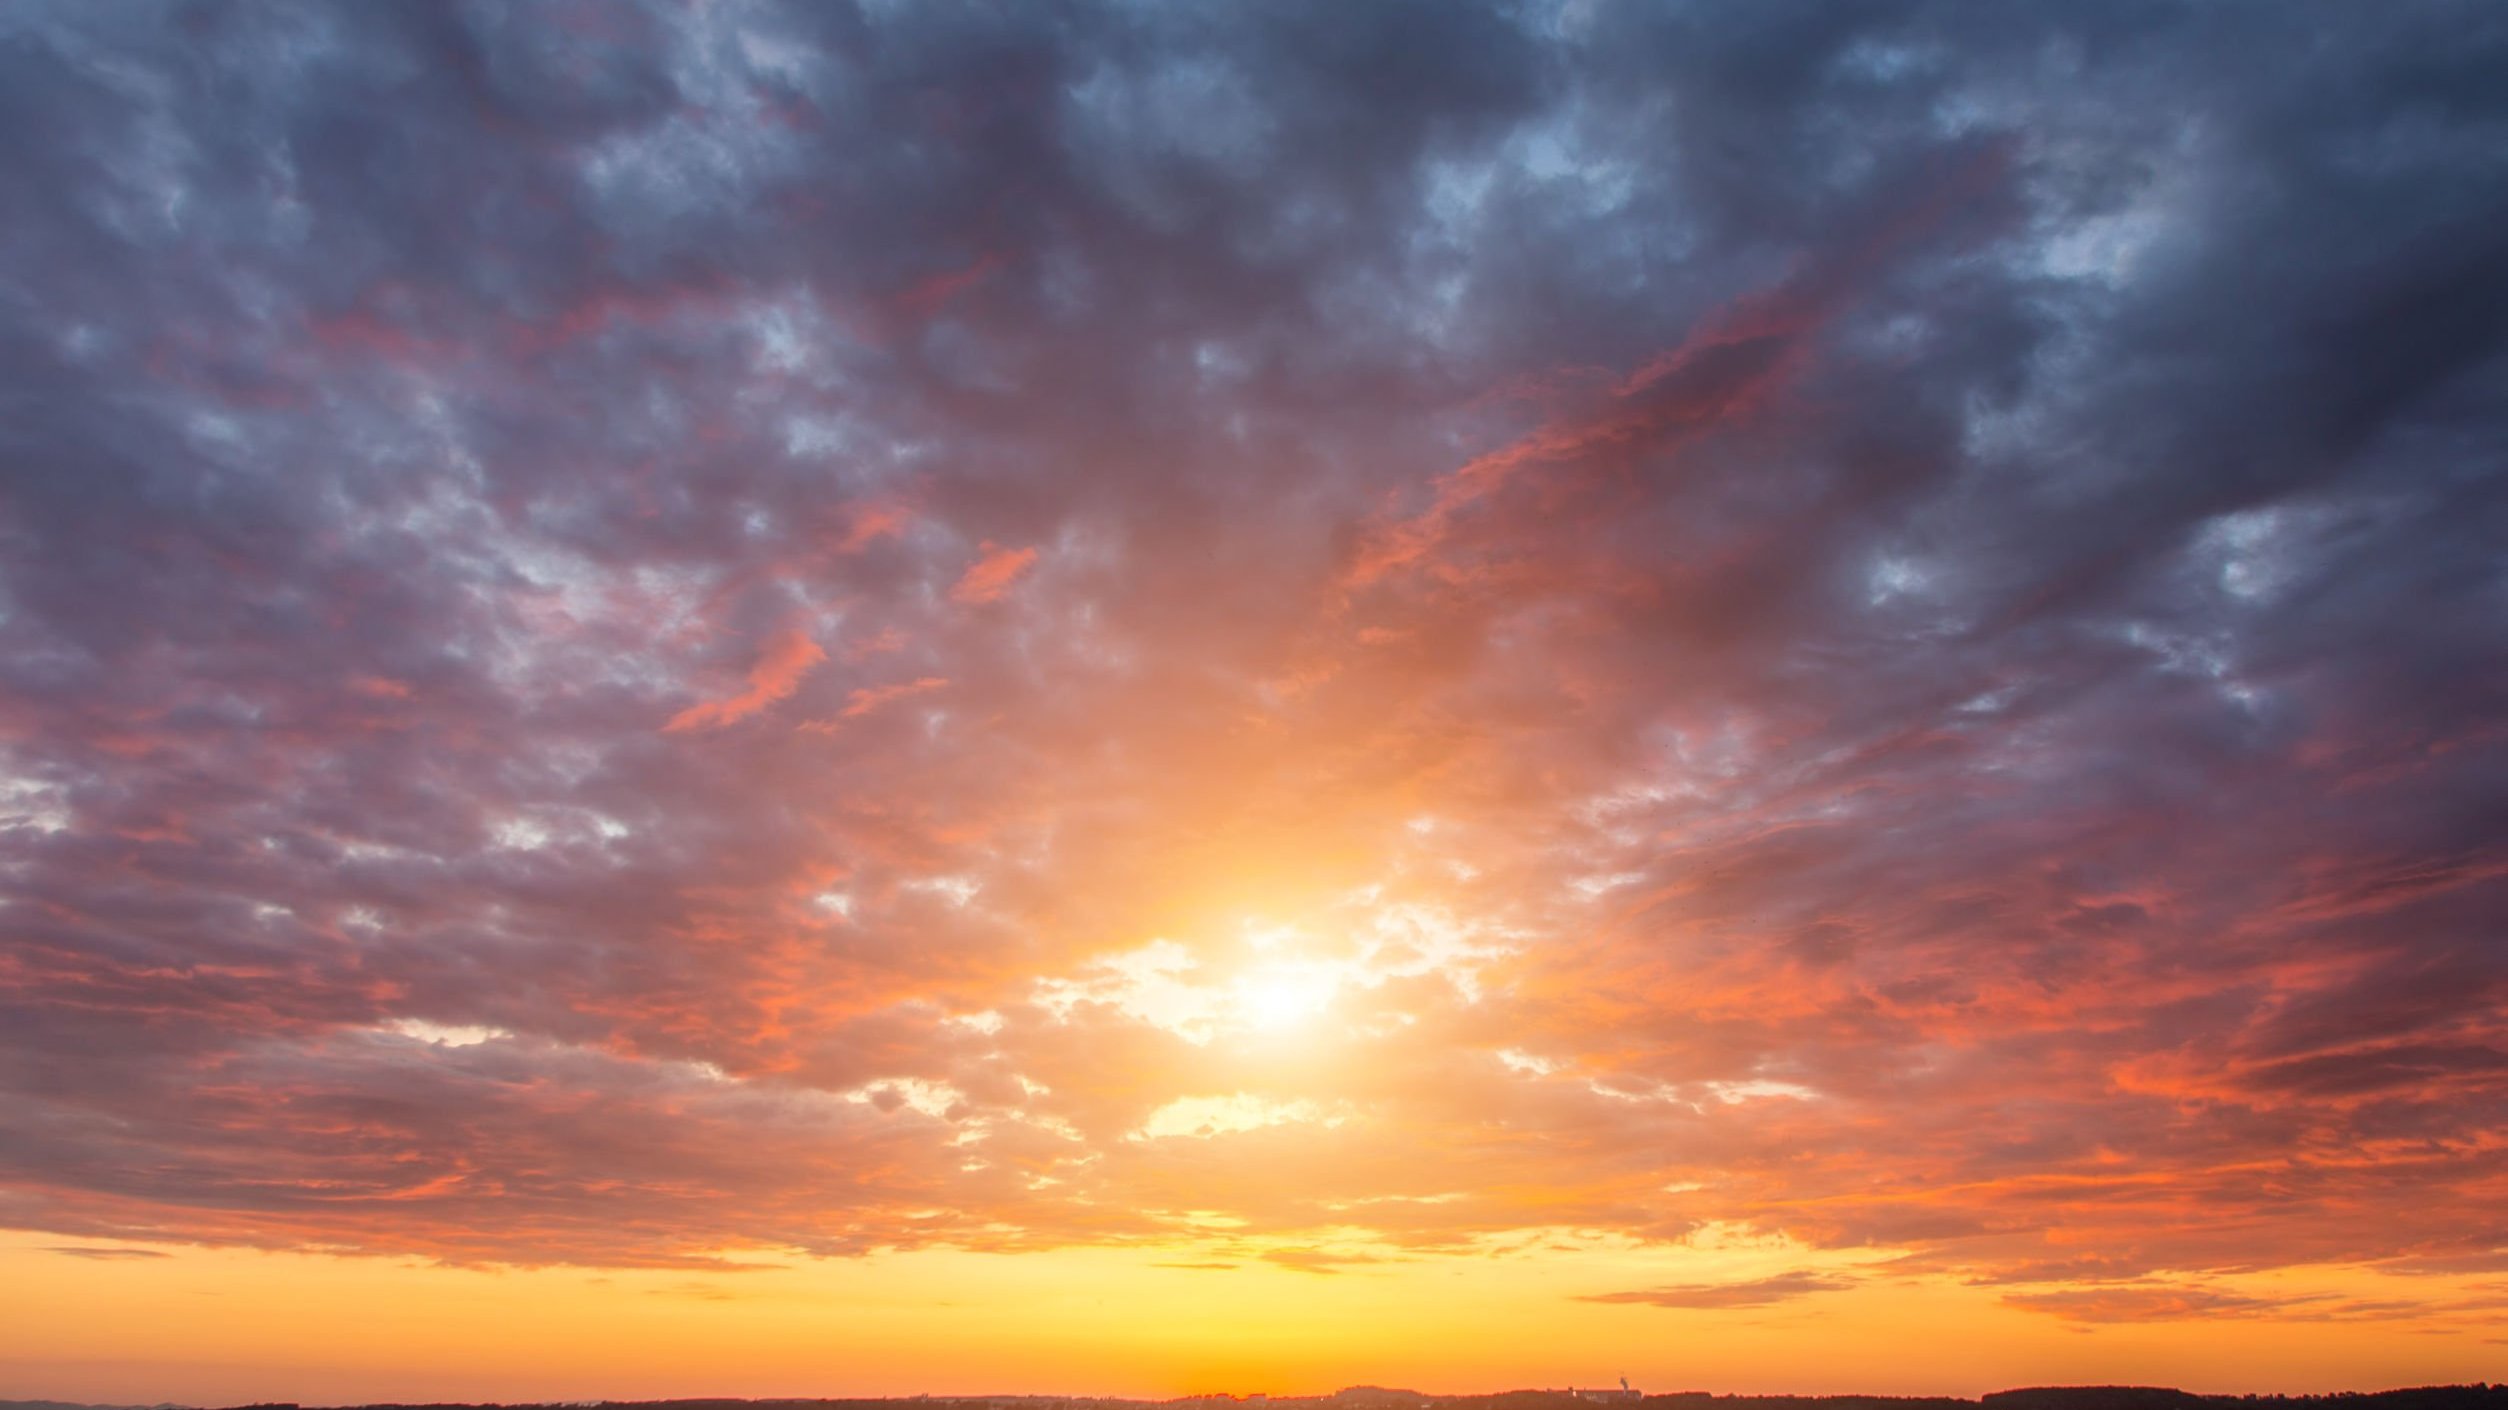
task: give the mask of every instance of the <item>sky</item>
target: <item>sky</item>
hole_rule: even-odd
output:
[[[23,3],[0,10],[0,1394],[115,1401],[1327,1390],[1361,1380],[1452,1391],[1633,1381],[1650,1390],[1974,1392],[2052,1380],[2315,1391],[2508,1377],[2508,9],[2485,3],[1338,3]]]

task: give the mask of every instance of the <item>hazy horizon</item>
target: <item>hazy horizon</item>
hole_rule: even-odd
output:
[[[1992,1410],[2165,1410],[2166,1406],[2239,1403],[2350,1404],[2365,1410],[2446,1410],[2508,1403],[2508,1387],[2483,1383],[2295,1393],[2190,1392],[2177,1387],[2096,1384],[2014,1387],[1972,1395],[1799,1394],[1784,1392],[1653,1391],[1624,1384],[1611,1386],[1519,1388],[1457,1392],[1362,1384],[1327,1392],[1290,1393],[1207,1391],[1155,1397],[1006,1391],[869,1396],[693,1397],[632,1401],[589,1399],[487,1402],[483,1405],[624,1406],[732,1405],[1049,1404],[1173,1405],[1178,1404],[1262,1404],[1270,1401],[1321,1402],[1345,1405],[1441,1407],[1495,1405],[1515,1406],[1653,1402],[1773,1405],[1806,1402],[1861,1402],[1924,1405],[1983,1405]],[[140,1405],[0,1398],[0,1410],[76,1405],[109,1410],[306,1410],[300,1402],[241,1402],[231,1405],[174,1401],[147,1402]],[[367,1401],[312,1406],[310,1410],[357,1410],[406,1402]]]

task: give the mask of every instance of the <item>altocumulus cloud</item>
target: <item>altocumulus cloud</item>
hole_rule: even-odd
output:
[[[0,646],[0,1222],[55,1234],[411,1253],[469,1262],[708,1266],[731,1252],[1253,1240],[1218,1257],[1330,1271],[1567,1227],[1652,1244],[1719,1227],[2020,1287],[2096,1247],[2108,1289],[2011,1297],[2073,1320],[2247,1310],[2179,1276],[2319,1261],[2455,1272],[2508,1266],[2498,1133],[2508,1126],[2508,558],[2507,13],[2493,5],[1329,5],[852,7],[848,6],[11,5],[0,34]],[[1814,1273],[1603,1295],[1676,1308],[1757,1307],[1836,1286]]]

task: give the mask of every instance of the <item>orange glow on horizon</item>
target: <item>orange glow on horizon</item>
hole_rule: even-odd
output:
[[[1991,1290],[1936,1276],[1865,1287],[1741,1314],[1580,1303],[1590,1289],[1677,1278],[1732,1282],[1751,1270],[1786,1266],[1782,1252],[1739,1245],[1673,1255],[1599,1243],[1564,1258],[1519,1252],[1353,1264],[1328,1274],[1265,1260],[1227,1242],[1044,1255],[907,1254],[828,1262],[758,1262],[748,1270],[463,1270],[407,1261],[159,1247],[148,1257],[67,1260],[30,1236],[0,1242],[0,1316],[13,1331],[0,1368],[18,1395],[139,1404],[177,1389],[202,1403],[665,1398],[1027,1393],[1165,1398],[1203,1393],[1302,1395],[1368,1382],[1450,1393],[1630,1380],[1650,1392],[1972,1394],[2013,1385],[2111,1381],[2122,1364],[2144,1380],[2202,1390],[2316,1391],[2483,1378],[2497,1361],[2485,1318],[2439,1319],[2402,1343],[2374,1323],[2233,1317],[2208,1323],[2078,1324],[2006,1306]],[[2398,1280],[2351,1268],[2236,1280],[2245,1292],[2368,1301],[2399,1291]],[[2459,1280],[2456,1294],[2481,1301],[2480,1280]]]

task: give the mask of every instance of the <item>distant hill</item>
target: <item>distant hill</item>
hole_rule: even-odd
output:
[[[1980,1401],[1985,1410],[2208,1410],[2207,1398],[2172,1388],[2121,1386],[2077,1386],[2014,1389],[1986,1394]]]

